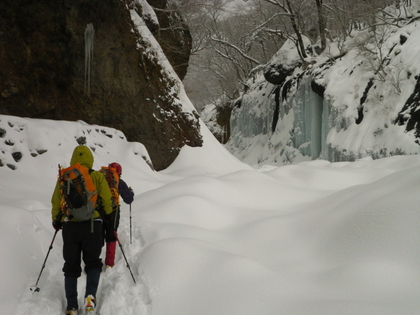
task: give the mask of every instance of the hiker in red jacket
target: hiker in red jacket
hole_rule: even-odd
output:
[[[111,219],[106,221],[104,226],[105,232],[106,249],[106,253],[105,264],[107,268],[113,267],[115,263],[116,241],[116,237],[114,231],[117,231],[119,225],[120,215],[120,210],[118,206],[118,210],[112,212]],[[132,190],[121,178],[122,172],[122,166],[118,163],[114,162],[108,165],[110,168],[114,168],[119,176],[118,192],[121,197],[126,204],[131,204],[134,199],[134,194]]]

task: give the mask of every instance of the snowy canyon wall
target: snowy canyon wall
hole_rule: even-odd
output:
[[[251,165],[261,165],[268,164],[279,165],[306,160],[320,158],[332,161],[350,161],[368,156],[375,158],[401,154],[419,154],[420,118],[420,22],[413,18],[412,22],[403,27],[386,28],[386,39],[379,47],[381,54],[372,54],[374,46],[362,49],[357,41],[367,33],[361,33],[349,39],[340,48],[336,43],[332,43],[323,54],[313,58],[308,67],[303,68],[293,44],[287,42],[269,64],[255,69],[248,79],[248,87],[236,102],[231,115],[231,136],[226,146],[239,159]]]
[[[88,123],[112,127],[122,131],[129,141],[141,142],[145,145],[157,170],[167,167],[175,158],[183,145],[198,146],[202,144],[198,116],[193,106],[186,96],[181,80],[186,74],[191,46],[191,37],[187,28],[178,30],[167,28],[170,19],[180,19],[176,14],[155,10],[151,7],[165,9],[166,0],[93,0],[63,1],[41,0],[36,1],[18,0],[5,0],[0,2],[0,87],[0,114],[37,118],[74,121],[82,120]]]

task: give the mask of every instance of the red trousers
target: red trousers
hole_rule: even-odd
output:
[[[105,265],[110,266],[114,266],[115,262],[116,245],[116,241],[107,241],[106,244],[106,250]]]

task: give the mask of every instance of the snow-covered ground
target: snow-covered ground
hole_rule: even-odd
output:
[[[0,201],[2,241],[0,245],[0,304],[1,314],[32,315],[63,314],[65,307],[61,252],[62,246],[61,231],[56,240],[38,284],[40,292],[33,294],[29,289],[36,281],[54,233],[50,216],[50,199],[55,182],[58,163],[67,166],[78,137],[85,136],[89,146],[95,150],[95,169],[117,160],[123,167],[123,178],[137,193],[132,208],[132,243],[130,244],[129,206],[122,204],[123,215],[119,233],[123,248],[137,283],[133,282],[119,248],[116,266],[102,274],[98,295],[100,315],[271,315],[275,314],[312,315],[414,315],[420,312],[420,217],[419,206],[420,156],[399,156],[377,160],[365,159],[354,162],[331,163],[321,160],[279,167],[266,166],[256,170],[236,160],[203,127],[204,144],[202,148],[185,147],[171,167],[161,172],[153,172],[142,157],[148,155],[141,143],[128,143],[122,133],[111,128],[75,123],[0,116],[0,158],[5,165],[0,168]],[[84,275],[79,280],[80,301],[84,292]],[[20,151],[23,156],[18,163],[10,155]]]

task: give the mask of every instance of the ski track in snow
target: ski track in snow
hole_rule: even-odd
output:
[[[120,248],[117,243],[116,263],[114,267],[103,271],[101,276],[97,294],[98,306],[97,315],[110,315],[121,314],[121,309],[126,314],[151,315],[151,303],[147,286],[143,283],[141,267],[135,268],[141,252],[142,242],[140,230],[133,226],[132,244],[130,244],[129,219],[122,216],[118,232],[121,243],[136,282],[134,283]],[[61,232],[59,232],[54,243],[38,284],[40,291],[33,293],[30,289],[33,284],[28,284],[27,290],[20,295],[15,315],[49,315],[64,314],[66,309],[66,303],[64,287],[64,277],[61,269],[64,262],[61,256],[62,244]],[[85,314],[83,307],[86,276],[83,272],[78,280],[79,314]],[[49,247],[49,243],[46,247],[46,254]],[[43,267],[41,261],[39,271]],[[34,283],[39,274],[37,273]],[[104,249],[102,256],[104,259]]]

